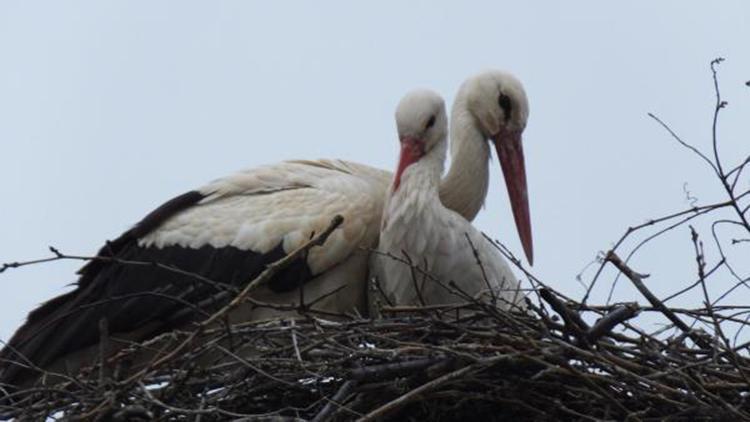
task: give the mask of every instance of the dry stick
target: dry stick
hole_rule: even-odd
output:
[[[351,412],[351,411],[343,405],[343,401],[353,392],[358,383],[352,380],[347,380],[340,388],[337,392],[322,409],[312,420],[311,422],[320,422],[324,421],[336,411],[341,408]]]
[[[106,367],[105,363],[106,359],[110,346],[109,329],[108,320],[105,318],[101,318],[98,323],[99,329],[100,338],[99,345],[99,360],[100,364],[99,373],[99,381],[100,385],[104,385],[105,379],[105,373]]]
[[[747,282],[750,281],[750,277],[743,277],[739,275],[737,271],[729,261],[724,251],[724,247],[722,247],[722,243],[716,230],[719,225],[728,224],[742,227],[741,222],[724,219],[720,219],[713,222],[710,227],[712,236],[713,239],[718,252],[721,258],[720,261],[729,272],[738,282],[731,288],[720,295],[712,304],[716,304],[722,300],[734,290],[741,285],[747,286]],[[734,240],[732,244],[735,244]]]
[[[728,200],[723,202],[702,206],[693,207],[661,217],[656,219],[652,219],[644,223],[634,226],[628,227],[627,229],[610,250],[615,251],[635,232],[650,226],[653,226],[689,214],[693,214],[648,238],[639,244],[638,248],[645,242],[669,229],[680,225],[692,219],[715,210],[733,205],[736,201]],[[604,259],[599,266],[584,296],[580,302],[585,305],[594,288],[606,264],[606,259]],[[750,189],[737,197],[739,199],[744,196],[750,194]],[[634,249],[630,254],[636,253]]]
[[[587,337],[586,333],[589,329],[588,325],[581,317],[579,313],[569,308],[559,299],[546,288],[542,288],[538,290],[540,296],[562,317],[565,322],[565,324],[576,337],[581,341],[587,341]]]
[[[686,148],[692,151],[707,163],[718,177],[721,178],[721,173],[719,169],[705,154],[695,147],[685,141],[671,129],[671,127],[655,115],[651,113],[647,113],[647,115],[658,123],[679,143]]]
[[[697,267],[705,302],[705,310],[713,322],[715,334],[719,337],[724,345],[730,357],[731,362],[746,382],[750,383],[747,375],[740,364],[739,359],[722,329],[721,324],[717,318],[711,303],[705,281],[706,280],[705,265],[705,256],[703,250],[703,243],[699,240],[699,236],[694,227],[690,224],[691,237],[694,247]]]
[[[535,292],[539,297],[539,289],[543,288],[551,292],[556,296],[568,301],[574,301],[560,292],[555,290],[540,280],[524,267],[522,262],[517,258],[513,254],[504,244],[487,236],[484,232],[483,235],[488,242],[505,258],[509,260],[518,270],[522,272],[532,285],[530,292]],[[519,284],[518,293],[526,289],[521,289]],[[541,300],[539,302],[541,305]]]
[[[300,352],[297,338],[295,329],[296,325],[295,319],[291,319],[291,327],[292,329],[290,331],[296,358],[300,364],[304,364],[301,356],[301,352]],[[300,288],[302,288],[301,285]]]
[[[495,289],[493,289],[491,285],[480,257],[477,249],[473,243],[468,233],[464,233],[467,240],[471,249],[477,265],[478,265],[481,271],[483,279],[487,288],[491,295],[493,302],[493,304],[496,303],[496,294]]]
[[[678,328],[691,338],[694,342],[702,348],[707,349],[711,349],[711,344],[691,330],[689,326],[682,321],[679,317],[662,303],[645,285],[642,280],[643,276],[637,273],[630,268],[611,250],[606,256],[605,260],[612,263],[616,267],[630,280],[644,297],[657,309]]]
[[[724,188],[727,194],[733,203],[732,205],[735,210],[745,229],[750,232],[750,223],[740,208],[732,186],[728,183],[728,176],[724,172],[718,152],[718,137],[717,132],[718,120],[720,111],[726,107],[727,103],[723,101],[721,96],[718,79],[718,73],[716,69],[717,65],[724,61],[724,58],[718,57],[711,62],[710,66],[712,74],[716,99],[712,123],[712,143],[715,161],[718,174]]]
[[[3,263],[0,267],[0,273],[2,273],[9,269],[14,269],[29,265],[33,265],[37,264],[57,261],[65,258],[59,256],[53,256],[53,257],[37,259],[28,261],[20,262],[20,261]]]
[[[403,362],[402,361],[384,364],[365,366],[351,370],[350,375],[354,380],[365,382],[372,382],[378,380],[387,379],[396,376],[405,376],[417,371],[423,370],[438,363],[450,361],[450,358],[427,358],[423,359],[419,359]]]
[[[616,326],[621,323],[638,315],[640,311],[637,304],[624,304],[626,305],[619,306],[598,320],[587,332],[587,338],[590,343],[595,343],[598,339],[607,334]]]
[[[397,409],[403,406],[423,393],[427,392],[441,385],[454,379],[462,377],[466,373],[478,368],[479,364],[472,364],[452,372],[446,374],[422,385],[368,413],[368,414],[357,420],[357,422],[364,422],[373,421],[384,416],[388,413]]]
[[[713,209],[697,211],[695,213],[684,218],[665,227],[646,237],[637,243],[627,255],[624,262],[629,262],[632,257],[644,246],[653,240],[674,229],[685,224],[687,222],[697,218],[712,211]],[[613,296],[617,281],[619,278],[620,274],[618,273],[612,286],[606,303],[610,303],[612,296]],[[602,265],[606,265],[606,260],[602,260]],[[617,250],[616,246],[612,251]]]
[[[277,382],[286,386],[291,387],[295,386],[295,382],[290,382],[280,378],[264,370],[259,367],[254,365],[247,360],[233,352],[218,344],[213,346],[220,351],[226,354],[242,364],[245,367],[269,379]]]
[[[212,324],[222,317],[229,311],[242,303],[249,294],[266,283],[279,271],[287,267],[300,256],[308,250],[315,246],[320,246],[324,244],[332,232],[342,224],[344,220],[342,216],[336,215],[332,220],[328,228],[289,254],[273,263],[268,265],[266,269],[246,286],[230,303],[207,319],[198,324],[197,329],[193,330],[189,336],[169,353],[149,365],[126,380],[125,384],[131,383],[148,373],[148,371],[163,364],[171,359],[191,343],[198,335],[205,328]]]
[[[421,287],[423,287],[424,283],[420,287],[417,277],[417,273],[416,271],[419,267],[413,263],[410,257],[405,250],[401,250],[407,263],[410,268],[411,280],[413,285],[419,301],[422,306],[427,305],[423,297]],[[425,271],[428,269],[425,265]]]
[[[737,184],[744,169],[750,162],[750,155],[744,159],[742,163],[737,166],[726,174],[726,178],[736,172],[734,179],[731,185],[731,189],[734,190]]]
[[[631,414],[630,410],[625,407],[624,404],[617,400],[607,392],[605,388],[597,384],[582,372],[575,369],[568,360],[563,360],[557,364],[573,376],[578,378],[588,385],[592,392],[595,391],[605,398],[622,412],[629,415]],[[565,348],[572,350],[581,355],[594,356],[594,353],[580,348],[561,339],[557,338],[552,338],[553,342]],[[527,356],[530,360],[539,362],[540,364],[548,366],[549,363],[537,358]],[[535,345],[536,349],[541,351],[538,346]],[[616,366],[614,369],[618,369]]]
[[[699,278],[698,280],[692,283],[688,286],[666,297],[662,302],[666,303],[667,302],[691,290],[700,285],[701,282]],[[708,277],[714,273],[724,265],[725,259],[723,258],[717,262],[713,267],[706,272],[706,277]]]
[[[127,260],[115,257],[101,256],[84,256],[63,254],[59,249],[49,245],[49,249],[54,255],[53,257],[37,259],[28,261],[3,263],[0,267],[0,273],[10,269],[15,269],[31,265],[66,260],[82,261],[86,262],[95,261],[113,263],[130,266],[141,266],[158,268],[170,272],[188,277],[213,287],[219,290],[230,290],[234,292],[239,292],[238,288],[229,284],[217,282],[201,275],[197,273],[181,269],[177,267],[154,261],[141,261]]]

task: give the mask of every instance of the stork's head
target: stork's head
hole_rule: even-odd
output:
[[[401,151],[399,162],[394,181],[394,190],[398,189],[403,171],[409,166],[437,147],[444,147],[446,141],[448,128],[447,117],[444,101],[441,96],[433,91],[423,89],[412,91],[402,98],[397,107],[395,116]]]
[[[479,74],[466,80],[460,89],[458,95],[465,98],[467,107],[472,116],[476,119],[477,125],[482,132],[487,138],[495,140],[502,132],[509,133],[516,133],[519,137],[525,128],[529,113],[529,107],[527,98],[521,83],[516,77],[509,73],[497,70],[491,70]]]
[[[533,264],[533,248],[524,159],[522,144],[522,134],[526,126],[529,113],[528,101],[522,85],[518,79],[506,72],[492,70],[477,75],[467,80],[459,90],[458,98],[465,101],[467,111],[472,117],[477,128],[481,131],[485,138],[494,144],[503,171],[517,229],[528,261]]]

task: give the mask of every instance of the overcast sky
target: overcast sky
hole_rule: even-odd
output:
[[[728,59],[721,67],[722,88],[730,105],[721,120],[721,154],[734,161],[750,153],[750,89],[743,84],[750,79],[750,2],[640,1],[615,8],[611,2],[493,2],[381,1],[365,6],[360,2],[140,1],[0,1],[0,263],[44,257],[50,244],[67,253],[90,255],[165,200],[236,170],[287,159],[337,157],[391,169],[396,162],[394,107],[406,90],[419,87],[435,88],[451,104],[458,85],[468,76],[486,68],[509,69],[524,82],[532,111],[525,138],[536,264],[533,271],[550,285],[579,298],[583,290],[575,276],[630,225],[689,206],[683,185],[704,204],[722,198],[717,183],[701,162],[677,145],[646,113],[655,112],[690,142],[708,149],[713,96],[708,61],[720,55]],[[80,262],[59,262],[0,273],[0,339],[6,339],[35,305],[66,290]],[[637,270],[653,274],[649,281],[657,292],[674,291],[695,273],[689,234],[684,227],[641,253],[632,263]],[[522,256],[498,165],[493,162],[492,186],[486,206],[474,224]],[[618,301],[639,298],[623,283],[616,292]],[[604,286],[596,291],[598,300],[607,295]],[[750,188],[750,174],[739,183]]]

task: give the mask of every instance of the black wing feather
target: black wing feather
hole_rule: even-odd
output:
[[[137,241],[174,215],[198,203],[205,196],[195,191],[176,197],[145,217],[140,223],[101,249],[98,256],[114,259],[89,261],[79,272],[80,276],[76,290],[52,299],[30,313],[26,323],[20,327],[0,354],[1,382],[11,385],[23,383],[35,377],[34,373],[20,366],[8,364],[2,360],[17,360],[16,351],[42,369],[61,357],[96,344],[99,340],[99,320],[106,319],[111,334],[130,332],[152,323],[154,330],[144,334],[145,338],[164,332],[191,321],[203,318],[206,314],[219,309],[227,301],[217,301],[199,310],[193,306],[215,295],[228,285],[239,289],[264,270],[267,264],[283,257],[286,253],[280,243],[272,250],[263,254],[231,247],[215,248],[208,246],[194,249],[177,246],[159,247],[139,247]],[[270,286],[275,291],[289,291],[313,277],[304,261],[300,260],[275,276]],[[132,265],[124,262],[158,263],[178,270],[152,265]],[[212,281],[208,282],[195,276],[196,274]]]

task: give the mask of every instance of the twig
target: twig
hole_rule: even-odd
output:
[[[357,385],[357,382],[350,380],[344,382],[337,392],[313,419],[312,422],[322,422],[328,420],[328,417],[332,415],[335,411],[341,408],[346,409],[343,405],[345,399],[353,392]]]
[[[644,276],[635,272],[631,269],[611,250],[606,256],[606,260],[610,262],[622,272],[635,286],[650,303],[663,314],[678,328],[686,334],[697,344],[703,348],[711,348],[711,345],[703,338],[694,332],[653,294],[645,285],[642,280]]]
[[[588,325],[580,316],[577,312],[568,307],[547,289],[543,288],[538,290],[540,295],[563,319],[567,328],[581,341],[587,342],[587,337],[586,333],[589,329]]]
[[[586,335],[590,344],[596,343],[598,339],[608,334],[616,326],[621,323],[638,315],[639,311],[637,304],[627,304],[618,306],[596,322],[588,331]]]
[[[478,369],[481,366],[478,364],[472,364],[446,374],[422,385],[370,412],[357,420],[359,422],[364,422],[373,421],[386,415],[398,409],[417,397],[450,381],[461,377],[468,372]]]

